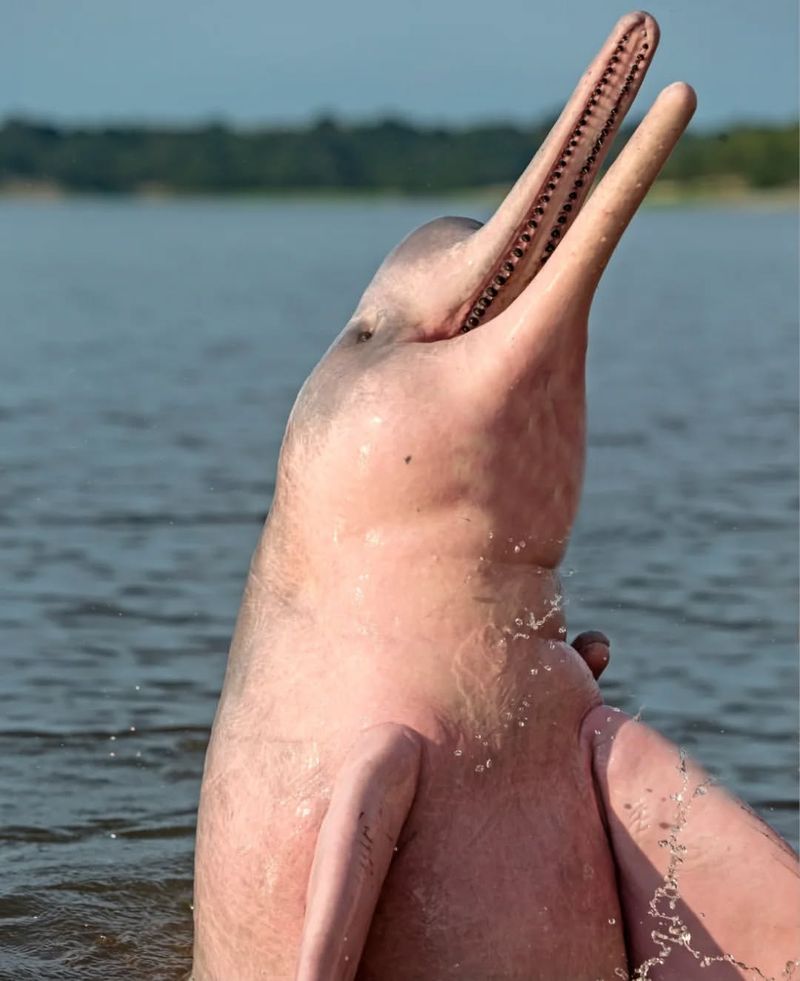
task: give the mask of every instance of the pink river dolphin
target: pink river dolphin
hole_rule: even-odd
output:
[[[585,455],[585,360],[588,318],[594,291],[614,248],[695,110],[695,93],[683,82],[665,88],[591,197],[588,191],[654,57],[660,33],[652,16],[638,11],[621,18],[587,70],[544,144],[488,223],[442,218],[412,233],[383,262],[349,322],[304,385],[288,421],[270,514],[253,557],[206,760],[197,830],[193,981],[413,981],[613,981],[617,978],[716,979],[789,977],[797,963],[800,892],[796,861],[787,844],[653,729],[604,704],[596,679],[603,664],[603,643],[578,651],[566,643],[558,569],[578,507]]]

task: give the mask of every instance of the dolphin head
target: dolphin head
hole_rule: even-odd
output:
[[[464,557],[554,569],[562,558],[578,505],[585,453],[584,372],[589,308],[600,276],[617,241],[694,111],[694,92],[681,82],[665,90],[594,194],[589,189],[649,67],[658,42],[658,28],[651,15],[636,12],[621,18],[583,77],[542,147],[486,225],[468,219],[441,218],[413,232],[385,258],[350,320],[303,387],[291,415],[283,445],[272,515],[294,550],[326,560],[330,544],[386,549],[385,554],[409,556],[432,547]]]

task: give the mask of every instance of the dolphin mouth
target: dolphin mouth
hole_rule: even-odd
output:
[[[472,293],[457,314],[461,332],[468,332],[487,322],[508,307],[537,275],[563,240],[586,199],[607,152],[637,94],[658,45],[659,33],[655,20],[648,13],[636,12],[621,19],[584,76],[541,150],[478,236],[486,232],[489,239],[489,270],[478,290]]]

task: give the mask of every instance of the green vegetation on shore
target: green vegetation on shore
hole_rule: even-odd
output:
[[[65,126],[12,118],[0,126],[0,189],[40,188],[89,193],[224,193],[333,190],[363,192],[439,193],[469,188],[493,188],[511,183],[521,171],[550,128],[550,119],[529,127],[501,123],[456,127],[417,126],[397,118],[351,125],[326,116],[305,127],[238,129],[219,124],[182,128],[138,126]],[[664,169],[663,178],[676,195],[701,187],[760,191],[796,187],[798,175],[798,129],[795,125],[737,125],[719,133],[688,132]]]

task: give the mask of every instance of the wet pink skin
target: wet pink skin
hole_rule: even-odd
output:
[[[315,848],[337,780],[364,733],[390,723],[414,734],[419,749],[413,797],[362,946],[332,966],[312,965],[303,978],[419,979],[612,979],[649,956],[646,890],[662,873],[659,847],[676,761],[645,729],[604,708],[596,680],[608,657],[603,641],[566,643],[558,569],[577,510],[584,464],[584,367],[591,296],[615,245],[694,110],[694,93],[681,83],[664,90],[622,155],[584,206],[589,185],[655,51],[659,30],[648,14],[623,17],[583,78],[544,146],[488,224],[445,218],[410,235],[384,262],[344,330],[304,385],[287,425],[270,516],[253,557],[206,762],[198,821],[195,892],[195,981],[293,979],[298,969]],[[740,915],[734,929],[721,911],[722,896],[688,876],[689,891],[702,906],[693,935],[716,951],[729,938],[743,960],[759,952]],[[658,790],[659,808],[642,811],[643,780]],[[712,824],[730,800],[704,794]],[[786,939],[779,924],[773,946],[783,957]],[[642,751],[655,762],[651,773],[637,763]],[[744,887],[732,871],[725,892]],[[747,837],[730,818],[737,841]]]

